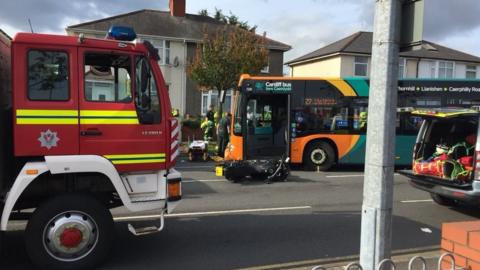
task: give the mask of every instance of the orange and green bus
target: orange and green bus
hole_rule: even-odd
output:
[[[282,77],[253,77],[244,74],[239,81],[239,86],[234,96],[234,105],[230,141],[225,153],[226,165],[242,161],[261,161],[287,155],[293,164],[302,164],[307,170],[328,170],[335,164],[363,164],[365,155],[369,85],[369,80],[365,78],[304,78]],[[456,107],[471,107],[480,105],[480,80],[432,79],[399,80],[398,88],[391,91],[398,91],[398,102],[396,124],[396,165],[410,165],[413,146],[422,119],[409,113],[414,109],[423,108]]]

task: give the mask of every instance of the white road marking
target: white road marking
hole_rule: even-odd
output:
[[[222,179],[208,179],[204,180],[183,180],[182,183],[187,183],[204,182],[228,182],[228,180]]]
[[[432,233],[432,230],[428,228],[421,228],[421,231],[427,233]]]
[[[233,214],[244,213],[267,212],[282,211],[287,211],[300,210],[311,209],[313,206],[299,206],[295,207],[289,207],[267,208],[249,209],[229,210],[219,211],[197,212],[186,213],[168,214],[164,217],[181,217],[194,216],[217,215]],[[113,221],[125,221],[132,220],[151,219],[160,218],[160,215],[156,214],[156,215],[129,216],[121,217],[115,217]]]
[[[363,174],[351,174],[347,175],[327,175],[326,178],[340,178],[355,177],[362,177],[365,175]]]
[[[362,177],[365,175],[363,174],[347,174],[343,175],[326,175],[326,178],[340,178],[357,177]],[[398,176],[399,175],[398,173],[394,173],[394,176]]]
[[[176,166],[175,169],[180,169],[178,170],[185,169],[189,169],[206,168],[210,168],[214,169],[216,167],[213,165],[209,165],[211,166],[205,165],[201,165],[199,166]]]
[[[426,199],[424,200],[405,200],[400,202],[403,203],[413,203],[428,202],[432,202],[434,201],[430,199]]]

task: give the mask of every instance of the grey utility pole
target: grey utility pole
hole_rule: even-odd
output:
[[[367,130],[367,140],[364,185],[364,191],[362,211],[361,238],[360,263],[364,270],[375,270],[379,262],[385,258],[390,258],[391,246],[393,186],[397,95],[398,69],[398,59],[400,31],[400,17],[403,0],[376,0],[374,21],[369,100]]]

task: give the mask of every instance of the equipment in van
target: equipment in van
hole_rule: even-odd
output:
[[[480,167],[480,150],[477,143],[478,137],[478,126],[480,114],[478,111],[463,109],[431,109],[427,110],[418,110],[411,113],[424,119],[418,134],[414,148],[412,170],[402,170],[398,172],[408,177],[411,186],[429,192],[434,201],[443,205],[453,205],[460,201],[480,206],[480,177],[479,173]]]

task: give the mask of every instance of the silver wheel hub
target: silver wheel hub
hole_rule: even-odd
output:
[[[88,255],[95,247],[98,241],[98,227],[94,220],[87,214],[77,211],[63,212],[50,220],[44,230],[43,238],[43,242],[47,252],[56,259],[62,261],[76,261],[81,259]]]
[[[316,165],[321,165],[326,161],[327,157],[327,156],[326,152],[322,149],[317,148],[312,151],[310,157],[312,162]]]

